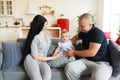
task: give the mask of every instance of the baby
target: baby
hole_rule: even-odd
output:
[[[64,51],[68,50],[69,49],[73,49],[74,48],[70,40],[69,39],[69,35],[68,31],[64,30],[63,32],[62,30],[61,37],[61,42],[58,42],[59,53],[63,55],[64,55]]]
[[[69,35],[68,31],[64,30],[61,32],[61,40],[62,41],[58,42],[58,46],[55,51],[56,54],[60,54],[59,58],[58,58],[54,60],[50,61],[50,66],[53,67],[57,68],[62,67],[64,67],[67,62],[73,61],[76,59],[73,57],[69,57],[69,58],[64,54],[64,50],[65,51],[69,49],[74,49],[74,48],[71,41],[69,39]]]

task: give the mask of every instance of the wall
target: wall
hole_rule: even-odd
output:
[[[33,18],[36,14],[40,14],[40,10],[39,7],[43,5],[47,5],[52,7],[53,10],[55,10],[55,14],[54,16],[48,15],[44,16],[48,19],[49,25],[50,27],[53,23],[54,25],[59,17],[60,19],[60,14],[64,14],[65,15],[64,18],[68,18],[70,21],[70,35],[73,36],[76,32],[77,26],[78,28],[77,21],[77,16],[78,16],[83,13],[86,12],[91,11],[92,14],[96,14],[96,19],[98,14],[97,11],[98,3],[97,1],[99,0],[74,0],[76,1],[72,0],[12,0],[14,1],[14,17],[0,17],[0,21],[1,25],[0,26],[5,26],[5,21],[7,21],[9,26],[14,26],[13,22],[14,24],[15,19],[12,18],[23,18],[24,22],[25,22],[25,26],[29,26],[29,24],[32,20]],[[31,12],[31,11],[35,13],[34,15],[28,14],[27,13],[27,12]],[[31,2],[29,6],[28,4],[28,1],[30,1]],[[98,23],[97,25],[99,26]]]
[[[112,2],[111,7],[112,5],[111,10],[111,21],[110,26],[111,24],[110,31],[112,32],[112,36],[115,41],[118,37],[117,34],[120,27],[120,3],[119,5],[120,1],[118,0],[112,0],[111,4]]]
[[[114,40],[116,40],[118,36],[117,36],[119,25],[120,27],[120,4],[119,6],[120,1],[118,0],[98,0],[98,16],[97,17],[98,25],[102,27],[99,27],[105,32],[111,32],[111,38]]]

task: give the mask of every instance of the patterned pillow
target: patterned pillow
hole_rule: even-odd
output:
[[[16,67],[17,65],[18,67],[21,61],[22,57],[22,55],[20,45],[19,43],[3,42],[2,44],[3,52],[3,61],[2,70],[5,70]]]
[[[113,72],[112,75],[116,77],[117,76],[120,74],[120,46],[118,45],[113,41],[109,40],[109,51],[111,55],[111,63],[113,64],[111,64],[113,68]]]

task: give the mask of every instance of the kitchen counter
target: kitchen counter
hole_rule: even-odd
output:
[[[29,29],[31,27],[27,27],[25,26],[26,27],[16,26],[11,26],[5,27],[7,26],[0,26],[0,28],[18,28]]]
[[[15,38],[26,38],[28,34],[30,27],[26,27],[14,26],[10,26],[6,27],[4,26],[0,26],[0,32],[3,40],[5,40],[8,39],[8,35],[12,34],[10,35],[15,36],[13,35],[17,34],[16,37],[11,38],[13,37],[9,37],[9,39],[15,40],[17,39]],[[60,38],[61,32],[61,28],[59,27],[51,27],[47,26],[47,30],[50,32],[51,38]],[[4,36],[2,36],[4,32],[7,32],[6,35],[6,39],[5,38]]]
[[[21,28],[18,26],[7,26],[9,27],[4,26],[0,26],[0,28]]]

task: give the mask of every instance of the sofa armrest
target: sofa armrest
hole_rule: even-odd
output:
[[[1,50],[0,52],[0,70],[1,70],[3,58],[3,54]]]
[[[120,73],[120,46],[113,41],[111,40],[109,40],[109,50],[111,57],[111,64],[113,68],[113,73],[111,74],[115,77],[117,77]]]

